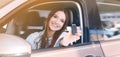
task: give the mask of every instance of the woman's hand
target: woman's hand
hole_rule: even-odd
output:
[[[67,46],[71,43],[75,42],[81,38],[79,37],[83,34],[82,33],[80,29],[80,27],[77,27],[77,32],[74,36],[72,33],[72,30],[69,31],[67,35],[66,34],[62,40],[61,40],[60,44],[64,46]]]

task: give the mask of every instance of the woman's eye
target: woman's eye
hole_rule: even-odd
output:
[[[60,21],[63,23],[66,21],[62,20]]]
[[[56,14],[55,16],[54,14],[54,18],[57,18]]]

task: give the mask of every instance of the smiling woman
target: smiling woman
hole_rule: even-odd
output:
[[[70,20],[69,10],[63,8],[59,8],[59,9],[56,8],[52,10],[51,11],[49,14],[44,27],[45,27],[43,31],[39,32],[35,32],[29,35],[26,40],[31,44],[33,50],[34,49],[47,48],[58,47],[62,45],[63,46],[68,46],[69,44],[74,42],[75,41],[79,40],[80,38],[81,33],[80,29],[78,29],[76,34],[74,35],[73,36],[71,31],[70,31],[67,33],[64,32],[68,24],[69,18]]]

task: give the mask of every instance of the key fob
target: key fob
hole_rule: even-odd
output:
[[[77,32],[76,24],[72,24],[71,29],[72,27],[72,33],[74,36]]]

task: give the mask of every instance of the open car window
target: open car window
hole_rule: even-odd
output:
[[[69,10],[71,10],[72,14],[72,18],[73,16],[72,20],[69,20],[67,28],[66,27],[65,32],[67,32],[71,29],[71,25],[74,24],[76,24],[76,26],[81,28],[82,32],[83,30],[83,22],[81,9],[79,5],[78,4],[78,3],[71,1],[58,1],[60,2],[55,1],[57,2],[52,2],[40,3],[33,5],[32,6],[27,8],[28,9],[25,9],[18,13],[14,16],[13,20],[11,20],[8,24],[6,33],[16,35],[21,37],[25,39],[32,33],[36,32],[40,32],[44,30],[45,22],[47,20],[48,16],[51,11],[51,10],[59,8],[65,8]],[[73,43],[74,45],[83,43],[83,38],[82,36],[80,37],[81,39]]]

